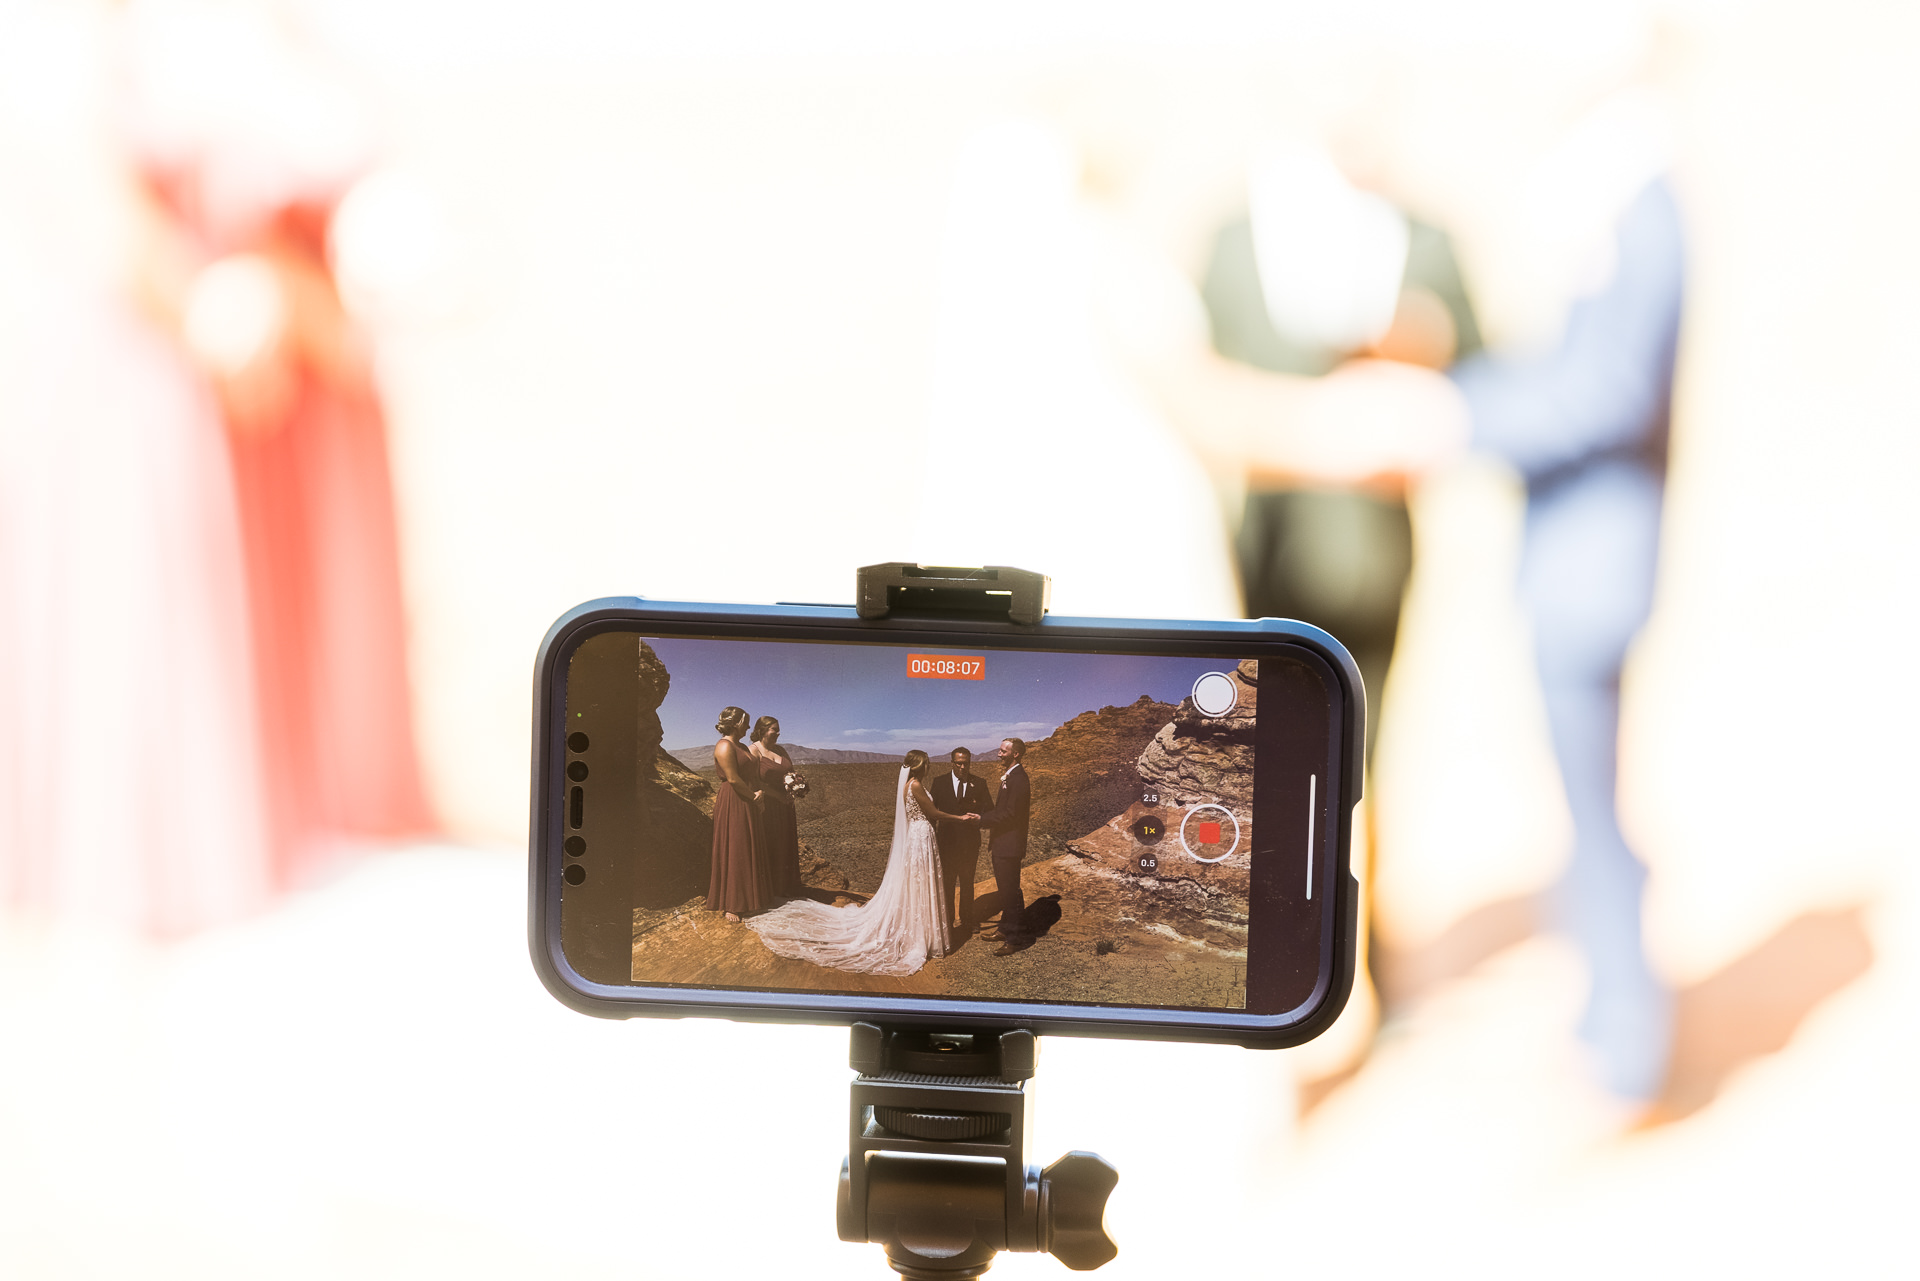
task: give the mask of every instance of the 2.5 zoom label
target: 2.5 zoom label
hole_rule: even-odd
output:
[[[964,656],[909,654],[907,658],[907,674],[910,679],[984,680],[984,656]]]

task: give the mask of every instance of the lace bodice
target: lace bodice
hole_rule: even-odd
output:
[[[906,813],[909,823],[931,824],[931,820],[919,805],[910,786],[904,793],[904,802]]]

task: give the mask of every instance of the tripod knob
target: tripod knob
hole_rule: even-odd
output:
[[[1071,1270],[1094,1270],[1117,1256],[1118,1249],[1105,1228],[1105,1204],[1119,1177],[1116,1168],[1094,1153],[1075,1151],[1061,1157],[1042,1171],[1040,1208],[1043,1248]]]

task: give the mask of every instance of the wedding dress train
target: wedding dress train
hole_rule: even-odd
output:
[[[897,789],[894,833],[882,884],[868,903],[838,908],[804,898],[745,921],[775,954],[845,971],[897,975],[915,974],[929,957],[945,956],[949,944],[942,893],[942,881],[934,824],[907,793],[908,770],[902,769]]]

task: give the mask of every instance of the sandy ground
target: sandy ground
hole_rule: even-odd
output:
[[[994,944],[964,931],[954,938],[949,955],[930,959],[915,975],[895,976],[850,973],[773,955],[747,925],[706,910],[701,898],[672,913],[645,913],[649,927],[635,938],[633,973],[637,980],[733,987],[771,987],[853,992],[896,992],[1021,999],[1243,1007],[1245,1003],[1245,928],[1208,919],[1201,897],[1176,883],[1147,884],[1095,868],[1088,859],[1069,853],[1024,869],[1021,890],[1030,901],[1057,894],[1062,906],[1061,920],[1032,946],[1007,957],[997,956]],[[991,880],[976,885],[976,907],[990,915],[998,895]]]

